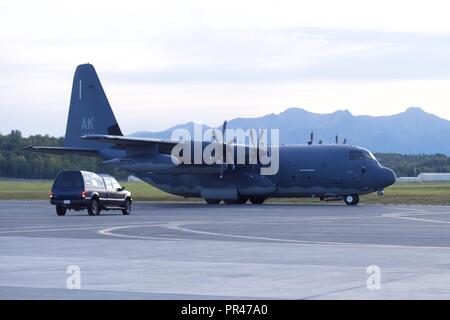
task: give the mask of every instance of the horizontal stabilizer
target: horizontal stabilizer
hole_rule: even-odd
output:
[[[84,148],[60,147],[55,147],[35,146],[29,146],[23,149],[24,150],[31,151],[50,154],[72,154],[87,155],[96,156],[98,152],[94,149]]]

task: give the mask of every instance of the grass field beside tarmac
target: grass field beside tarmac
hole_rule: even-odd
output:
[[[366,195],[361,197],[361,203],[400,204],[450,205],[450,182],[417,182],[413,183],[397,183],[385,190],[385,195],[380,197],[375,194]],[[0,200],[47,200],[51,189],[52,181],[48,180],[0,180]],[[177,196],[168,194],[142,182],[126,182],[122,184],[132,192],[133,199],[137,201],[149,201],[168,202],[177,201],[202,202],[202,199],[187,199]],[[337,203],[335,202],[321,202],[317,199],[292,198],[284,199],[271,198],[266,203]]]

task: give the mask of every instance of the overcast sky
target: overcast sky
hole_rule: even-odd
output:
[[[26,135],[40,133],[62,136],[65,131],[73,73],[78,64],[91,62],[95,67],[124,134],[142,130],[154,131],[165,129],[175,124],[196,120],[214,126],[226,119],[278,113],[289,107],[301,107],[313,112],[324,113],[347,108],[354,114],[385,115],[401,112],[413,105],[450,120],[450,6],[444,1],[317,1],[211,1],[75,1],[19,1],[0,1],[0,132],[4,134],[17,128]]]

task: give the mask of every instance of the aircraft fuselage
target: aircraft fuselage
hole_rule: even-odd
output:
[[[260,175],[257,166],[237,166],[227,165],[221,177],[218,171],[211,170],[211,173],[193,174],[163,174],[141,171],[130,172],[148,183],[166,192],[186,197],[211,197],[217,190],[217,196],[233,197],[238,196],[280,197],[304,197],[337,198],[352,194],[365,194],[382,190],[395,182],[395,175],[393,171],[380,165],[370,152],[360,147],[341,145],[293,145],[279,147],[279,169],[276,175]]]

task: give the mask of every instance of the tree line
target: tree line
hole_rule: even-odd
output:
[[[125,171],[102,165],[101,160],[96,157],[90,157],[75,155],[57,155],[45,154],[22,150],[26,147],[31,145],[50,146],[58,147],[63,146],[64,138],[57,138],[46,135],[34,135],[27,137],[23,137],[20,131],[14,129],[10,134],[4,135],[0,134],[0,177],[11,178],[34,179],[54,179],[59,172],[63,170],[84,170],[93,172],[110,174],[119,179],[126,179],[127,175]]]
[[[420,154],[414,155],[390,153],[376,153],[375,155],[381,164],[393,170],[398,177],[403,176],[403,177],[410,176],[410,177],[419,175],[421,173],[441,173],[450,172],[450,157],[443,154],[432,154],[434,155]]]
[[[29,145],[56,146],[63,146],[64,138],[58,138],[47,135],[34,135],[27,137],[23,137],[20,131],[14,129],[10,134],[4,135],[0,134],[0,177],[12,178],[35,179],[54,179],[58,172],[62,170],[85,170],[100,173],[107,173],[112,175],[119,179],[125,179],[128,174],[122,170],[102,165],[101,160],[95,157],[89,157],[74,155],[57,155],[43,154],[22,150]],[[381,164],[394,170],[398,176],[416,176],[423,172],[450,172],[450,158],[443,154],[425,155],[427,154],[411,155],[407,155],[391,153],[377,153],[375,155]]]

